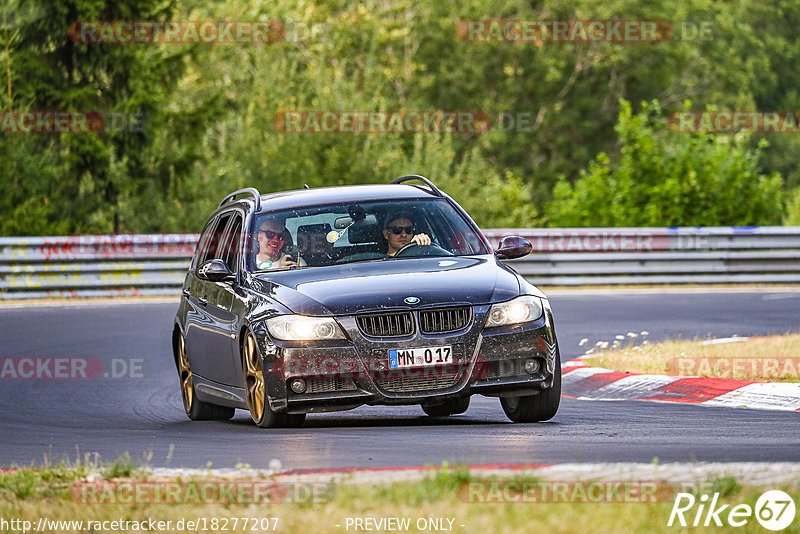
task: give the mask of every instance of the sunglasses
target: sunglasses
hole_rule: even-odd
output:
[[[273,239],[284,240],[284,238],[282,234],[267,230],[261,230],[261,233],[265,236],[268,241]]]
[[[400,235],[403,231],[404,232],[409,235],[414,235],[416,232],[416,226],[390,226],[386,228],[396,235]]]

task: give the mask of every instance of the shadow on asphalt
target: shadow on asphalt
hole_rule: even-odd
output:
[[[518,427],[526,426],[503,420],[496,420],[466,416],[439,417],[419,416],[377,416],[373,415],[347,416],[330,416],[313,414],[308,417],[303,425],[296,430],[302,430],[332,428],[398,428],[421,427],[452,427],[497,426],[514,425]],[[249,417],[236,415],[234,419],[214,422],[214,424],[231,428],[257,428]],[[561,425],[557,420],[538,423],[530,423],[530,425]],[[295,430],[283,428],[278,430]],[[268,432],[272,429],[262,429]]]

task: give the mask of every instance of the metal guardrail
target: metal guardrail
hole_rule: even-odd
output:
[[[195,234],[143,234],[137,235],[90,235],[71,237],[0,238],[0,300],[7,299],[134,296],[145,295],[177,295],[184,278],[199,235]]]
[[[702,228],[591,228],[569,229],[497,229],[484,231],[494,246],[504,235],[520,235],[532,241],[534,253],[508,263],[532,282],[541,285],[636,284],[800,283],[800,227],[706,227]],[[60,237],[0,238],[0,299],[156,295],[177,295],[198,238],[198,234],[149,234]]]
[[[768,283],[800,283],[800,227],[705,227],[695,228],[677,227],[673,228],[589,228],[567,229],[510,229],[490,230],[485,233],[495,245],[503,235],[519,234],[532,242],[534,252],[523,258],[507,262],[533,283],[541,285],[634,284],[673,284]]]

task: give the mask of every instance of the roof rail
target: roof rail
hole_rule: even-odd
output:
[[[246,193],[252,195],[255,200],[255,205],[256,211],[259,211],[261,207],[261,195],[257,189],[251,187],[238,190],[229,194],[220,202],[219,207],[221,207],[228,202],[234,200],[237,195]]]
[[[420,175],[406,175],[395,179],[390,182],[392,184],[399,184],[407,181],[414,180],[419,180],[423,182],[430,188],[432,193],[440,197],[444,197],[444,194],[427,178]]]

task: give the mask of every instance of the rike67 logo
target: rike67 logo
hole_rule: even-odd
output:
[[[746,504],[740,504],[733,506],[719,503],[720,494],[715,492],[710,499],[708,494],[703,494],[698,498],[690,493],[677,493],[667,526],[672,526],[677,522],[681,526],[707,527],[713,525],[718,526],[741,527],[745,525],[754,517],[763,528],[773,531],[783,530],[793,523],[796,513],[796,506],[791,496],[781,490],[771,490],[762,494],[757,501],[754,508]]]

